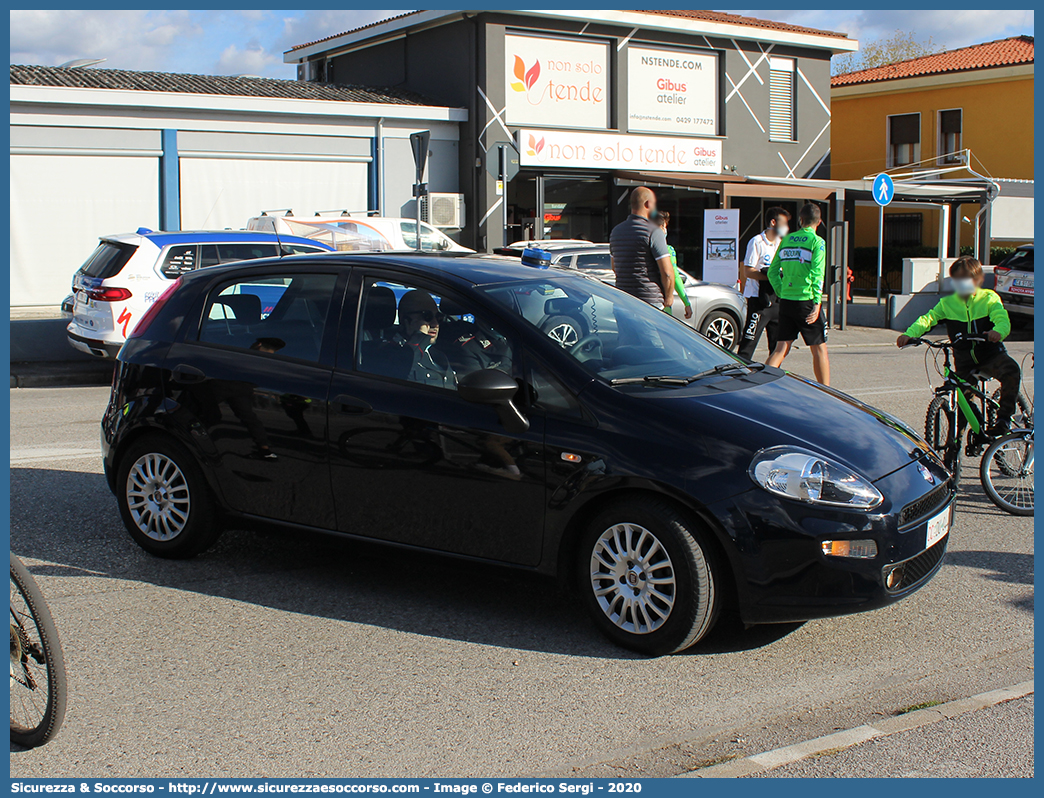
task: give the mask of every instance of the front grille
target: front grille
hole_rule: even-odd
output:
[[[948,534],[931,547],[905,562],[886,567],[883,572],[886,588],[891,593],[897,593],[914,587],[923,582],[936,570],[946,550],[949,538]],[[902,574],[897,583],[887,588],[887,580],[888,574],[898,568],[902,568]]]
[[[945,483],[904,507],[900,513],[899,526],[903,527],[923,519],[942,507],[949,499],[951,495],[951,490],[949,485]]]

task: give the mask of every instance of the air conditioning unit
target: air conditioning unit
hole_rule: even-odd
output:
[[[465,225],[465,210],[464,195],[457,193],[429,193],[421,196],[421,220],[437,228],[462,229]]]

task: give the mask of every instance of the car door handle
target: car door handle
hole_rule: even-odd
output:
[[[352,396],[341,394],[334,398],[333,403],[337,408],[341,412],[360,415],[368,413],[372,411],[372,406],[364,401]]]
[[[188,384],[198,383],[202,382],[206,379],[206,375],[200,368],[185,364],[179,364],[173,368],[172,373],[175,381]]]

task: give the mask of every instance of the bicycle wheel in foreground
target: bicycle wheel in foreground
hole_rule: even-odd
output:
[[[1028,516],[1034,513],[1034,494],[1033,475],[1034,455],[1032,434],[1012,433],[993,442],[983,455],[980,467],[980,477],[984,491],[994,504],[1010,514]]]
[[[10,677],[11,741],[25,747],[41,746],[55,736],[64,718],[67,694],[64,661],[55,625],[37,584],[20,560],[12,553],[10,559],[10,622],[11,644]]]

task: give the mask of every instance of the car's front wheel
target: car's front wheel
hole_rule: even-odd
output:
[[[723,311],[712,311],[703,321],[700,328],[701,333],[714,343],[728,350],[732,350],[738,342],[738,323],[732,315]]]
[[[202,472],[192,457],[182,446],[162,436],[148,435],[131,444],[121,460],[117,481],[117,495],[122,519],[132,538],[144,549],[154,555],[167,558],[186,558],[194,556],[211,546],[221,533],[220,520],[216,515],[214,503]]]
[[[581,540],[577,565],[582,597],[596,625],[614,643],[653,656],[679,652],[697,642],[712,628],[721,606],[711,553],[705,541],[705,532],[667,502],[651,498],[621,501],[605,509],[590,523]]]

